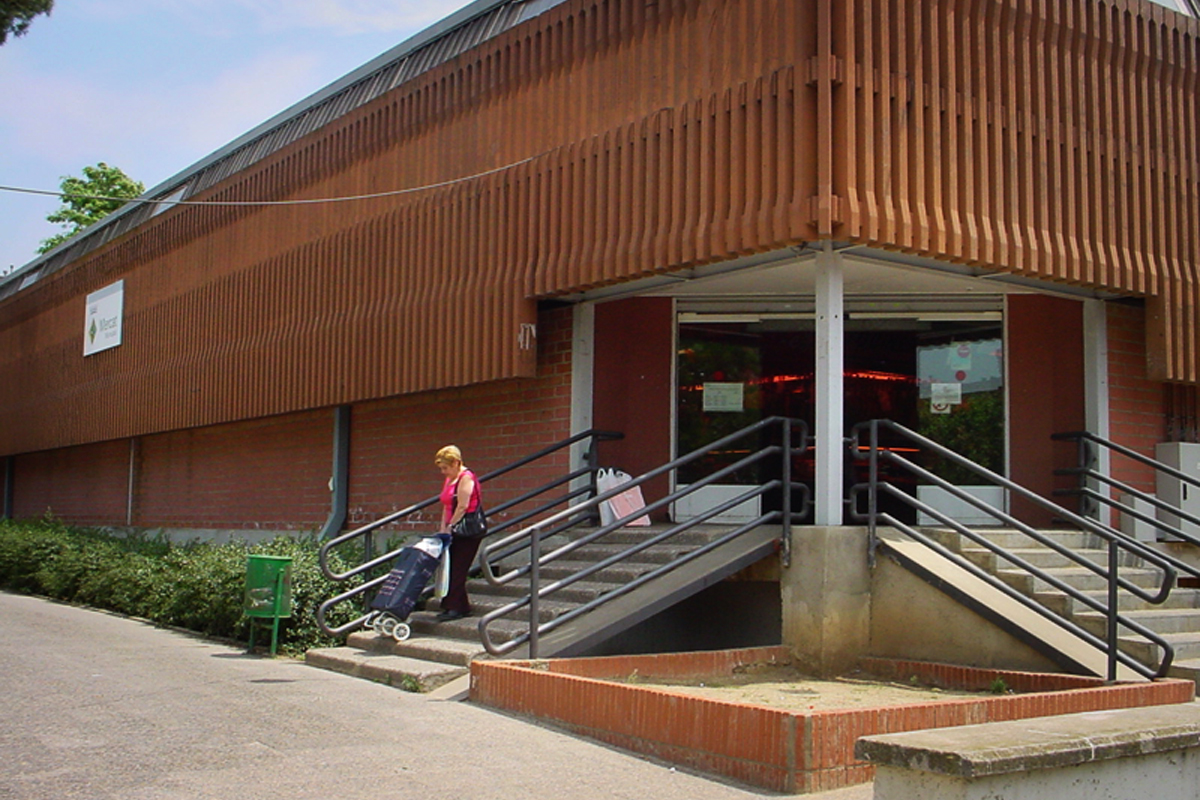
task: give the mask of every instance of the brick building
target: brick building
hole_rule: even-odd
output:
[[[1196,115],[1197,22],[1146,0],[663,0],[480,0],[163,183],[124,210],[0,281],[0,461],[6,517],[54,515],[79,524],[244,530],[319,530],[331,512],[331,451],[339,425],[348,425],[347,524],[376,517],[436,491],[432,453],[453,440],[477,469],[491,469],[590,426],[621,431],[625,439],[605,444],[603,459],[636,475],[732,425],[777,413],[808,419],[816,441],[810,476],[817,523],[842,524],[843,432],[860,420],[884,416],[928,432],[958,428],[992,467],[1048,496],[1075,455],[1049,435],[1084,428],[1146,453],[1165,440],[1195,441],[1199,359]],[[1153,473],[1128,466],[1120,479],[1152,489]]]

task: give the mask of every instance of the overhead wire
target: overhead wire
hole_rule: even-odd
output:
[[[169,198],[122,197],[36,189],[4,185],[0,185],[0,191],[62,198],[104,200],[153,205],[222,206],[226,207],[307,205],[349,202],[397,196],[440,188],[496,174],[535,160],[539,156],[531,156],[508,164],[478,173],[429,184],[382,192],[346,196],[285,200],[182,200]]]

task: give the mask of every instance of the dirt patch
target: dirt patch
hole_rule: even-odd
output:
[[[733,674],[688,680],[643,678],[635,673],[624,679],[626,683],[667,688],[686,694],[730,702],[761,705],[795,711],[846,710],[860,708],[917,704],[1010,693],[1005,686],[997,684],[994,692],[975,692],[942,688],[923,684],[915,680],[909,684],[890,681],[860,672],[828,679],[822,679],[803,674],[793,666],[773,663],[740,666]]]

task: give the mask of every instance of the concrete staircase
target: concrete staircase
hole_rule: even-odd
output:
[[[1119,608],[1124,616],[1163,636],[1176,650],[1170,675],[1200,680],[1200,589],[1176,586],[1164,604],[1152,605],[1123,590],[1119,595]],[[1043,580],[998,557],[995,553],[947,529],[922,529],[949,548],[1057,614],[1071,620],[1094,635],[1106,637],[1106,620],[1102,614]],[[1099,602],[1107,603],[1107,580],[1015,530],[979,530],[991,541]],[[1108,560],[1107,544],[1097,537],[1084,531],[1041,531],[1045,536],[1101,565],[1106,565]],[[1154,593],[1161,582],[1161,571],[1127,554],[1122,556],[1119,574],[1131,583]],[[1156,665],[1161,657],[1160,648],[1126,628],[1118,632],[1122,650],[1145,664]]]
[[[448,699],[465,697],[469,667],[473,659],[489,657],[481,643],[478,627],[480,617],[528,593],[530,583],[525,578],[497,588],[480,578],[467,582],[473,616],[460,620],[437,623],[438,601],[431,598],[425,610],[412,613],[408,621],[413,634],[403,643],[365,629],[349,635],[344,646],[309,650],[305,657],[308,664]],[[625,629],[773,552],[780,533],[777,526],[762,526],[653,582],[565,625],[543,639],[538,656],[574,654]],[[702,546],[711,543],[730,530],[728,526],[700,525],[589,577],[541,601],[539,615],[544,622],[572,610]],[[543,583],[564,578],[664,531],[665,525],[621,529],[608,534],[602,542],[583,546],[565,558],[542,566]],[[498,620],[488,627],[493,641],[509,641],[528,629],[527,616]],[[545,543],[545,551],[591,532],[591,528],[578,528]],[[518,648],[510,657],[525,657],[524,648]]]

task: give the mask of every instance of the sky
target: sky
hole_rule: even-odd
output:
[[[56,191],[64,176],[80,175],[83,167],[101,162],[118,167],[150,189],[283,110],[468,4],[468,0],[83,0],[57,0],[50,16],[37,16],[24,37],[10,37],[0,49],[0,185]],[[34,260],[41,241],[63,229],[44,218],[59,207],[58,199],[0,191],[0,274]]]

